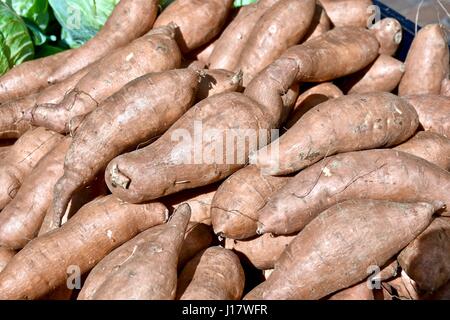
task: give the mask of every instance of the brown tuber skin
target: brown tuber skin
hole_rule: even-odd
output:
[[[31,173],[41,159],[59,143],[63,140],[63,136],[49,130],[42,128],[36,128],[29,131],[16,141],[2,161],[0,165],[0,185],[2,186],[0,190],[0,209],[3,209],[16,195],[25,178]]]
[[[376,23],[370,28],[374,33],[376,37],[380,44],[380,48],[379,53],[383,55],[393,56],[396,52],[402,40],[403,35],[402,32],[402,27],[399,21],[393,18],[386,18],[381,20]]]
[[[225,239],[225,248],[232,250],[239,255],[243,255],[255,268],[262,270],[266,270],[273,269],[276,263],[288,245],[296,236],[272,236],[266,233],[265,235],[259,236],[253,239],[243,240]]]
[[[175,0],[159,15],[155,23],[154,27],[160,27],[174,22],[179,28],[177,38],[181,51],[186,53],[198,48],[207,43],[220,33],[232,8],[233,0]]]
[[[425,229],[429,224],[434,211],[441,209],[444,203],[437,201],[432,204],[426,203],[397,203],[384,201],[366,200],[351,200],[339,204],[323,212],[307,226],[289,245],[276,264],[274,271],[267,280],[255,288],[243,298],[248,300],[263,299],[277,300],[292,299],[319,299],[329,294],[356,284],[366,278],[368,268],[373,265],[383,265]]]
[[[214,69],[206,70],[208,69],[200,71],[202,76],[197,94],[197,101],[200,101],[216,94],[232,92],[241,91],[242,87],[242,72],[235,73],[225,70],[221,69],[213,70]]]
[[[222,237],[237,239],[245,239],[256,235],[258,216],[258,210],[264,206],[269,196],[278,190],[288,182],[289,177],[275,177],[263,175],[257,167],[253,165],[249,165],[233,174],[220,185],[214,197],[211,207],[211,218],[215,233]]]
[[[1,247],[0,248],[0,274],[6,266],[16,253],[15,251],[7,248]]]
[[[302,229],[324,210],[340,202],[352,199],[367,199],[409,202],[429,202],[437,199],[441,200],[446,204],[450,204],[450,195],[448,191],[450,184],[450,173],[425,160],[400,151],[386,149],[384,150],[372,150],[353,152],[338,155],[328,158],[305,169],[299,173],[269,199],[265,207],[259,211],[259,233],[291,234]]]
[[[77,121],[73,118],[83,116],[94,110],[105,100],[131,81],[152,72],[160,72],[178,67],[181,63],[181,54],[177,44],[174,39],[175,35],[175,26],[171,25],[160,28],[153,29],[144,36],[117,50],[102,59],[90,67],[89,72],[80,80],[72,91],[66,95],[64,99],[56,105],[52,104],[45,104],[36,106],[31,113],[32,125],[43,126],[58,132],[72,132],[76,129]]]
[[[66,282],[67,276],[67,267],[72,266],[78,266],[81,274],[85,273],[95,266],[98,262],[114,249],[148,228],[163,223],[167,220],[168,211],[161,203],[153,203],[138,205],[128,204],[112,196],[108,196],[92,202],[83,207],[79,212],[60,228],[37,238],[33,240],[13,258],[0,275],[0,300],[35,299],[43,296]]]
[[[72,195],[76,190],[86,185],[103,169],[107,166],[108,162],[118,155],[141,143],[154,138],[163,133],[189,109],[194,102],[199,84],[199,76],[196,72],[189,69],[180,69],[158,73],[148,74],[131,82],[115,94],[110,97],[94,111],[88,115],[78,129],[67,154],[64,166],[64,175],[55,186],[54,197],[54,224],[58,225]],[[119,183],[126,184],[126,180]]]
[[[399,87],[399,96],[423,94],[440,94],[441,90],[442,81],[449,78],[449,50],[446,35],[443,27],[437,24],[432,24],[426,26],[419,31],[414,39],[405,62],[406,70]]]
[[[450,217],[439,217],[434,220],[429,227],[404,249],[397,258],[401,267],[420,289],[431,293],[447,283],[450,279]]]
[[[448,97],[450,97],[450,79],[447,78],[443,80],[441,87],[441,95]]]
[[[168,223],[148,229],[113,251],[97,264],[87,278],[84,286],[78,297],[78,300],[171,300],[175,298],[177,282],[177,266],[178,258],[183,242],[186,230],[190,217],[190,209],[188,205],[184,205],[174,212]]]
[[[34,169],[24,180],[21,187],[12,201],[4,208],[0,214],[0,246],[16,249],[21,249],[31,240],[36,237],[47,210],[52,204],[53,187],[57,180],[62,176],[63,172],[64,158],[71,142],[70,136],[61,141],[57,146],[41,159]]]
[[[211,247],[202,252],[195,258],[188,263],[181,273],[179,281],[187,283],[186,279],[192,279],[187,287],[179,286],[177,293],[181,300],[239,300],[243,293],[245,281],[245,275],[238,257],[232,251],[219,247]],[[194,268],[189,265],[192,263],[196,264]]]
[[[370,9],[373,4],[371,0],[319,0],[319,2],[324,8],[331,20],[335,27],[341,27],[345,26],[356,27],[360,27],[367,28],[370,18],[373,13]]]
[[[431,132],[426,132],[420,131],[412,138],[406,142],[394,148],[401,151],[411,154],[424,159],[440,167],[445,170],[450,170],[450,139],[435,133]]]
[[[214,235],[211,227],[201,223],[190,222],[186,230],[185,237],[180,252],[178,259],[178,271],[191,259],[199,252],[211,246],[214,240]],[[178,207],[184,206],[186,204],[182,204]],[[192,221],[192,215],[191,218]]]
[[[394,146],[405,141],[415,133],[419,124],[417,114],[413,107],[401,98],[389,93],[370,93],[366,94],[345,96],[322,103],[310,110],[301,118],[283,135],[273,143],[261,149],[255,154],[250,156],[250,161],[261,169],[263,174],[276,175],[290,174],[305,168],[325,157],[338,153],[382,147]],[[321,123],[319,128],[316,123]]]
[[[329,296],[328,300],[341,300],[339,301],[346,300],[374,300],[374,295],[372,289],[368,288],[368,283],[365,281],[361,283],[346,289],[340,291],[334,294],[330,297]]]
[[[304,42],[314,39],[322,35],[331,29],[331,22],[326,12],[320,4],[316,2],[316,6],[314,14],[313,19],[309,28],[309,29],[303,39]]]

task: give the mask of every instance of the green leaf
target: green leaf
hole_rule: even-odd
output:
[[[176,0],[160,0],[160,5],[161,9],[165,9],[168,6],[173,2]]]
[[[7,5],[3,3],[0,3],[0,29],[4,38],[4,45],[8,47],[10,55],[9,56],[9,61],[10,65],[16,65],[21,63],[26,60],[32,59],[34,54],[34,46],[26,25],[22,19]]]
[[[233,4],[234,7],[236,8],[248,5],[253,3],[257,1],[258,0],[235,0]]]
[[[35,46],[39,46],[43,44],[47,41],[47,36],[43,33],[39,27],[38,27],[32,22],[30,20],[24,19],[24,21],[28,28],[31,33],[32,39]]]
[[[49,0],[49,3],[53,10],[56,18],[62,27],[62,32],[61,37],[72,49],[80,46],[93,37],[102,27],[118,2],[120,0]]]
[[[7,46],[5,44],[5,40],[1,32],[0,33],[0,76],[7,72],[10,68],[11,67],[9,61],[9,50]]]
[[[45,30],[48,24],[49,20],[48,4],[48,0],[0,0],[3,2],[8,4],[18,15],[31,21],[37,25],[41,30]]]
[[[49,56],[63,51],[67,49],[46,44],[44,44],[36,49],[36,52],[35,57],[38,58]]]

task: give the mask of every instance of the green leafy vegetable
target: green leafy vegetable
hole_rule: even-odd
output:
[[[31,21],[42,30],[45,30],[49,22],[48,0],[0,0],[3,2],[8,4],[18,15]]]
[[[49,0],[49,3],[53,10],[56,18],[62,27],[62,33],[61,38],[72,48],[79,47],[94,36],[102,27],[118,2],[120,0]]]
[[[2,75],[11,68],[9,61],[9,49],[5,44],[4,38],[1,32],[0,33],[0,75]]]

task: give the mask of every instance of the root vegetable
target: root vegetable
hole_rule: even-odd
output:
[[[223,93],[240,91],[242,87],[242,72],[235,73],[225,70],[217,69],[219,70],[204,70],[200,72],[203,73],[197,95],[197,101],[200,101],[216,94]]]
[[[185,238],[179,255],[178,262],[178,271],[191,259],[199,252],[211,246],[214,240],[214,236],[211,227],[206,225],[202,223],[198,223],[190,222],[186,230]],[[184,205],[183,203],[179,207]]]
[[[368,283],[365,281],[361,283],[346,289],[340,291],[334,294],[330,297],[329,296],[328,300],[374,300],[374,295],[372,289],[368,288]]]
[[[349,26],[356,27],[362,27],[364,28],[368,26],[372,12],[371,8],[373,4],[371,0],[318,0],[324,8],[333,24],[337,27]]]
[[[371,28],[378,40],[380,44],[380,49],[379,54],[384,55],[393,56],[397,50],[402,40],[403,35],[402,26],[399,21],[393,18],[385,18],[374,24]]]
[[[450,79],[444,79],[441,86],[441,95],[448,97],[450,97]]]
[[[331,29],[331,22],[326,12],[323,8],[318,2],[316,6],[312,22],[309,28],[309,29],[304,37],[304,42],[318,37],[322,35]]]
[[[0,274],[2,271],[13,257],[16,253],[15,251],[7,248],[1,247],[0,248]]]

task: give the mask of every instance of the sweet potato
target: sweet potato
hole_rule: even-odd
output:
[[[441,92],[440,94],[447,97],[450,97],[450,79],[446,78],[448,79],[444,79],[441,86]]]
[[[387,55],[380,55],[378,59],[370,66],[359,72],[346,78],[345,79],[342,86],[343,90],[349,94],[360,94],[374,92],[392,92],[398,85],[404,73],[405,69],[404,64],[400,61]]]
[[[387,300],[393,300],[393,298],[401,300],[420,300],[421,296],[411,279],[406,275],[403,270],[400,275],[393,279],[389,281],[382,284],[383,288],[386,290],[391,297]]]
[[[124,46],[149,31],[155,21],[158,10],[159,1],[155,0],[121,0],[117,5],[100,31],[91,39],[82,46],[73,50],[71,54],[67,57],[51,75],[48,80],[49,83],[55,83],[63,80],[72,74],[92,63],[110,54],[113,50]]]
[[[57,226],[72,195],[76,190],[90,182],[101,170],[105,168],[109,161],[121,153],[161,134],[166,130],[191,107],[194,101],[199,83],[199,74],[189,69],[179,69],[143,76],[131,82],[108,99],[94,111],[88,115],[79,128],[68,151],[64,165],[64,174],[55,186],[54,197],[54,221]]]
[[[41,159],[34,169],[24,180],[14,199],[4,208],[0,214],[0,246],[14,249],[18,249],[22,248],[37,235],[47,210],[51,206],[52,202],[53,187],[56,182],[63,174],[64,158],[71,141],[70,137],[64,139],[57,146]]]
[[[197,93],[197,101],[200,101],[215,94],[231,92],[240,91],[242,87],[242,72],[235,73],[226,70],[220,69],[216,70],[212,69],[210,70],[201,70],[202,76],[198,92]]]
[[[194,59],[204,63],[205,67],[209,65],[209,59],[216,45],[218,39],[217,39],[208,43],[195,51],[193,55]]]
[[[209,58],[209,67],[212,69],[223,69],[232,71],[236,70],[239,59],[244,47],[252,33],[252,31],[260,18],[270,7],[281,0],[260,0],[255,3],[242,7],[237,15],[224,30],[219,38],[216,42],[214,49]]]
[[[211,184],[223,179],[244,166],[249,153],[257,149],[264,141],[257,139],[251,143],[244,141],[248,136],[251,140],[253,134],[268,134],[273,127],[275,121],[267,110],[243,94],[237,93],[226,93],[213,96],[203,100],[190,109],[167,131],[157,141],[142,149],[116,157],[109,163],[105,173],[105,179],[110,190],[121,199],[134,203],[157,198],[184,190]],[[211,144],[212,140],[217,143]]]
[[[371,0],[319,0],[333,24],[337,27],[349,26],[354,27],[367,27],[372,13],[371,7],[373,4]]]
[[[259,233],[289,234],[301,230],[322,211],[340,202],[351,199],[368,199],[411,202],[442,200],[446,204],[450,204],[450,195],[448,191],[450,184],[450,173],[425,160],[403,152],[389,149],[385,150],[373,150],[345,153],[325,159],[302,171],[294,177],[268,200],[266,206],[259,211]],[[442,214],[448,214],[448,209]]]
[[[253,239],[243,240],[225,239],[225,248],[235,251],[238,255],[242,255],[246,259],[256,268],[262,270],[273,269],[276,263],[288,245],[296,236],[277,236],[273,237],[266,233],[265,235],[259,236]]]
[[[230,13],[233,1],[231,0],[175,0],[161,13],[155,22],[155,27],[160,27],[174,22],[179,28],[177,38],[181,50],[184,54],[199,47],[207,43],[220,33],[226,21],[228,14]]]
[[[328,100],[340,97],[344,95],[343,93],[337,86],[330,82],[326,82],[317,85],[303,92],[298,98],[285,126],[288,129],[292,127],[303,115],[316,106]]]
[[[426,26],[419,31],[414,39],[405,62],[405,73],[399,85],[399,95],[403,96],[407,95],[424,94],[440,94],[442,81],[449,77],[449,49],[444,29],[439,24],[432,24]]]
[[[63,138],[61,135],[43,128],[36,128],[29,131],[16,141],[16,142],[10,149],[8,153],[2,160],[0,167],[0,196],[0,209],[3,209],[15,196],[24,180],[43,157],[57,145]]]
[[[175,40],[175,26],[171,25],[152,30],[145,35],[126,46],[115,51],[110,55],[105,57],[90,67],[88,73],[80,80],[72,91],[65,96],[64,100],[57,104],[45,104],[36,106],[31,113],[31,120],[34,125],[46,127],[59,132],[69,132],[72,128],[70,122],[72,118],[87,114],[93,110],[107,98],[118,91],[129,82],[148,73],[164,71],[178,67],[181,63],[181,54]]]
[[[382,55],[386,55],[393,56],[397,50],[403,38],[402,27],[399,21],[393,18],[386,18],[381,20],[374,24],[371,28],[380,44],[380,48],[379,53]]]
[[[9,151],[10,147],[11,146],[1,146],[0,149],[0,159],[4,158]]]
[[[448,283],[439,289],[434,293],[428,296],[427,298],[430,300],[450,300],[450,282],[448,282]]]
[[[14,257],[0,275],[0,299],[37,299],[66,282],[68,266],[77,266],[82,274],[88,271],[110,252],[139,233],[155,225],[161,224],[167,220],[168,211],[161,203],[153,203],[138,205],[128,204],[112,196],[108,196],[92,202],[83,207],[79,212],[60,228],[37,238],[33,240]]]
[[[435,133],[431,132],[419,132],[412,138],[406,142],[394,148],[397,150],[412,154],[416,156],[424,159],[440,167],[445,170],[450,170],[450,139]]]
[[[338,153],[381,147],[393,146],[405,141],[415,133],[419,125],[417,113],[411,105],[402,99],[390,93],[369,93],[341,97],[320,104],[309,111],[301,118],[283,135],[277,140],[250,156],[250,162],[257,165],[262,170],[263,174],[277,175],[288,174],[298,171],[330,155]],[[316,124],[321,123],[320,128],[315,128]]]
[[[428,226],[434,212],[443,206],[443,202],[423,203],[400,203],[372,200],[350,200],[339,204],[323,212],[292,240],[278,261],[273,272],[269,278],[246,295],[243,299],[317,299],[360,282],[368,276],[367,271],[371,265],[383,265],[410,242]]]
[[[414,95],[410,96],[406,96],[405,100],[409,102],[416,110],[418,114],[420,124],[425,130],[437,133],[450,139],[450,97],[435,95]]]
[[[309,29],[303,39],[305,42],[312,39],[316,38],[322,35],[331,29],[331,22],[326,12],[323,8],[319,3],[316,3],[316,6],[314,14],[313,19],[309,28]]]
[[[420,289],[429,292],[435,291],[450,280],[450,217],[441,217],[434,220],[428,228],[411,243],[399,254],[398,259],[400,265],[410,278],[412,278]]]
[[[178,270],[181,270],[182,267],[199,252],[207,248],[213,244],[214,240],[214,236],[211,227],[206,225],[202,223],[198,223],[190,222],[186,230],[185,236],[180,253],[178,259]],[[184,204],[179,205],[183,206]]]
[[[174,300],[176,292],[178,256],[181,248],[190,216],[190,209],[188,205],[184,205],[177,209],[169,221],[165,224],[148,229],[113,251],[100,261],[90,273],[78,297],[79,300]]]
[[[200,253],[198,257],[194,258],[195,268],[190,268],[190,261],[183,270],[180,276],[180,280],[184,278],[190,278],[192,279],[187,287],[177,289],[177,295],[182,300],[239,300],[243,293],[245,281],[245,275],[238,257],[232,251],[219,247],[211,247]]]
[[[259,169],[253,165],[249,165],[233,174],[220,185],[213,199],[211,207],[211,218],[215,233],[223,237],[235,239],[245,239],[256,235],[258,215],[258,210],[262,208],[271,194],[278,190],[288,182],[289,177],[275,177],[262,175]]]
[[[16,253],[15,251],[7,248],[1,247],[0,248],[0,274],[2,271],[13,257]]]
[[[349,288],[347,288],[336,293],[327,299],[329,300],[374,300],[374,295],[372,289],[370,289],[366,281],[365,281]]]
[[[243,49],[236,69],[243,71],[243,83],[246,87],[250,81],[262,70],[280,56],[285,50],[299,42],[307,33],[313,19],[316,4],[315,0],[281,0],[268,9],[256,24],[251,33],[246,44]]]

